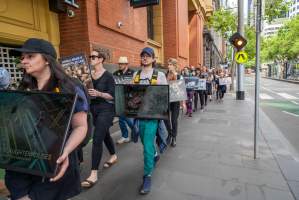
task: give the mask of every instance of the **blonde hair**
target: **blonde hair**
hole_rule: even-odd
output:
[[[173,65],[174,67],[175,65],[175,70],[178,71],[178,61],[174,58],[169,58],[167,61],[167,63],[169,63]]]

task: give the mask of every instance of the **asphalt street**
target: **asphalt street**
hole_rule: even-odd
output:
[[[293,147],[299,152],[299,96],[299,85],[297,84],[263,78],[261,79],[260,102],[261,108],[266,114],[280,130],[284,135]],[[250,77],[246,77],[245,86],[247,93],[247,97],[254,101],[254,76]]]

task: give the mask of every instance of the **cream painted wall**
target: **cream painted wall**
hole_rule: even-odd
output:
[[[58,15],[50,11],[49,10],[48,0],[0,0],[0,43],[9,44],[20,45],[27,39],[33,37],[40,38],[48,40],[53,43],[57,51],[59,50],[60,38],[58,19]]]

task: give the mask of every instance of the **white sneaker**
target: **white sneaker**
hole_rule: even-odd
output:
[[[130,139],[128,138],[121,137],[117,142],[117,144],[121,144],[130,142]]]

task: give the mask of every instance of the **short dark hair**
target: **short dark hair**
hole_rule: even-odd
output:
[[[98,57],[101,58],[103,58],[103,64],[106,59],[106,57],[104,53],[103,53],[98,49],[94,49],[92,50],[98,53]]]

